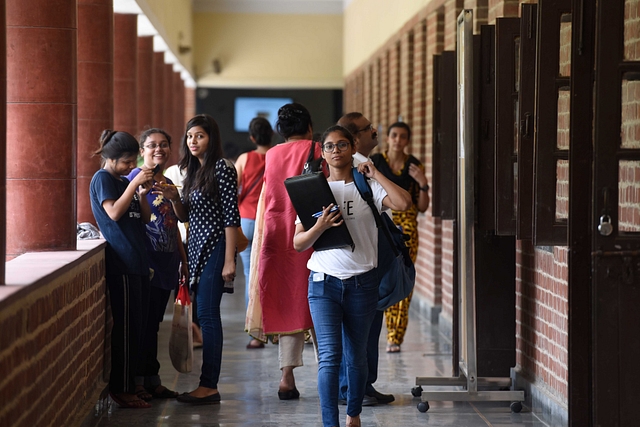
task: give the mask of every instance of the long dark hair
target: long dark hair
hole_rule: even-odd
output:
[[[206,195],[215,199],[218,193],[218,186],[216,178],[215,169],[217,161],[223,158],[223,152],[219,128],[215,120],[210,116],[206,114],[199,114],[188,121],[185,132],[182,137],[181,150],[181,156],[178,165],[180,169],[186,172],[185,178],[183,184],[183,194],[189,199],[193,191],[197,190]],[[208,145],[201,165],[199,159],[192,155],[188,147],[187,136],[187,132],[191,129],[197,126],[201,127],[209,137]]]
[[[135,138],[130,133],[105,129],[100,136],[100,148],[93,153],[94,156],[101,155],[101,165],[104,166],[106,160],[109,159],[117,160],[127,155],[138,154],[139,150],[138,144]]]

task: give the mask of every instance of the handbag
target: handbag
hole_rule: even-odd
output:
[[[361,196],[372,209],[378,231],[378,268],[380,280],[377,310],[383,311],[406,298],[410,295],[414,288],[416,271],[405,242],[409,239],[394,223],[388,215],[381,215],[374,203],[372,191],[365,177],[357,169],[353,168],[354,182]]]
[[[320,171],[322,168],[322,163],[324,160],[322,156],[316,159],[314,158],[315,154],[315,146],[316,142],[311,140],[311,145],[307,159],[303,167],[302,174],[308,174]]]
[[[177,371],[183,373],[187,373],[191,372],[193,363],[193,342],[192,319],[192,308],[188,288],[183,280],[181,280],[177,296],[174,305],[174,311],[171,330],[171,334],[169,340],[169,353],[172,364]]]
[[[243,251],[247,248],[249,240],[248,239],[243,232],[241,227],[239,226],[237,229],[236,244],[237,252],[239,253]]]

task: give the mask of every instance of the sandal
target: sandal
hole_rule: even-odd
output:
[[[252,339],[246,346],[247,349],[261,349],[265,347],[264,343],[256,339]]]
[[[113,401],[117,403],[120,407],[125,408],[137,409],[150,408],[153,406],[137,397],[131,400],[126,400],[122,397],[125,393],[118,394],[110,393],[110,396]]]
[[[391,343],[389,343],[386,348],[387,353],[398,353],[402,350],[401,349],[400,345]]]
[[[169,389],[162,385],[158,385],[157,387],[151,387],[146,389],[149,394],[155,399],[165,399],[176,398],[178,395],[178,393]],[[157,391],[160,390],[162,391]]]
[[[154,396],[144,388],[139,388],[141,389],[136,389],[135,394],[138,398],[146,402],[152,400]]]

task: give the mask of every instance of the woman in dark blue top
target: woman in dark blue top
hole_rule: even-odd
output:
[[[159,326],[162,321],[171,291],[176,288],[181,275],[185,281],[188,275],[186,255],[178,229],[178,220],[169,201],[160,194],[153,194],[149,192],[146,197],[151,211],[151,219],[146,225],[146,246],[150,266],[154,273],[151,279],[149,295],[149,307],[140,355],[140,372],[135,379],[137,396],[147,401],[153,398],[175,398],[179,394],[162,386],[159,374],[160,365],[157,356]],[[171,137],[162,129],[152,128],[143,132],[140,137],[140,151],[145,168],[154,169],[159,166],[153,177],[153,182],[162,185],[173,185],[172,181],[164,177],[163,171],[171,153]],[[143,169],[137,167],[127,176],[133,180]]]
[[[134,377],[137,372],[143,325],[148,307],[149,277],[149,266],[145,245],[144,223],[149,222],[150,208],[145,196],[151,189],[153,170],[143,167],[140,173],[130,181],[125,176],[135,168],[138,154],[138,142],[129,133],[104,130],[100,140],[100,149],[94,154],[102,156],[103,167],[94,175],[90,184],[90,197],[93,214],[107,244],[105,252],[106,283],[109,291],[113,324],[111,335],[111,369],[109,387],[112,398],[121,406],[132,408],[147,408],[151,406],[135,395]]]
[[[190,284],[197,296],[197,310],[203,337],[203,363],[199,387],[194,391],[178,396],[178,402],[197,404],[216,403],[221,400],[217,387],[220,374],[223,341],[220,311],[220,301],[225,288],[225,282],[230,283],[235,279],[236,263],[236,235],[240,220],[237,202],[237,175],[234,165],[223,158],[222,145],[218,126],[214,119],[207,115],[197,115],[187,123],[179,166],[186,172],[181,199],[176,188],[172,186],[156,186],[154,191],[160,191],[172,204],[177,217],[182,221],[189,221],[188,256]]]

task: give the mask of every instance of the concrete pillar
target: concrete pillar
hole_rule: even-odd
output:
[[[7,223],[6,256],[11,258],[28,251],[63,250],[76,250],[76,146],[77,25],[76,0],[60,0],[53,2],[49,0],[8,0],[6,4],[7,40],[7,168]]]
[[[100,157],[92,155],[99,147],[98,141],[102,131],[114,128],[113,117],[113,4],[112,0],[78,0],[78,89],[77,160],[77,222],[95,222],[91,209],[89,191],[90,182],[94,174],[100,167]]]
[[[137,128],[139,133],[146,129],[153,127],[153,105],[156,104],[156,94],[153,89],[155,70],[154,63],[153,40],[153,36],[147,36],[143,37],[138,37],[137,64],[138,62],[137,73]]]
[[[163,92],[164,92],[164,52],[154,52],[153,57],[154,76],[153,77],[153,91],[155,95],[155,101],[152,106],[152,113],[153,127],[157,127],[162,128],[164,124],[163,122],[164,112],[163,104],[164,100]]]
[[[130,132],[135,137],[139,131],[137,127],[137,40],[137,14],[114,14],[114,130]]]
[[[6,239],[6,85],[0,85],[0,285],[5,285],[5,259],[6,249],[5,245]],[[6,2],[3,0],[0,3],[0,81],[6,82]]]
[[[163,101],[163,116],[162,127],[170,132],[172,126],[173,106],[174,99],[173,88],[173,64],[164,64],[162,97]]]
[[[170,163],[173,164],[177,163],[179,159],[179,151],[181,130],[184,125],[183,121],[184,111],[184,102],[182,89],[184,85],[179,72],[172,72],[173,82],[173,89],[172,91],[174,95],[172,119],[171,124],[171,134],[174,139],[174,142],[179,142],[174,145],[171,156]]]

